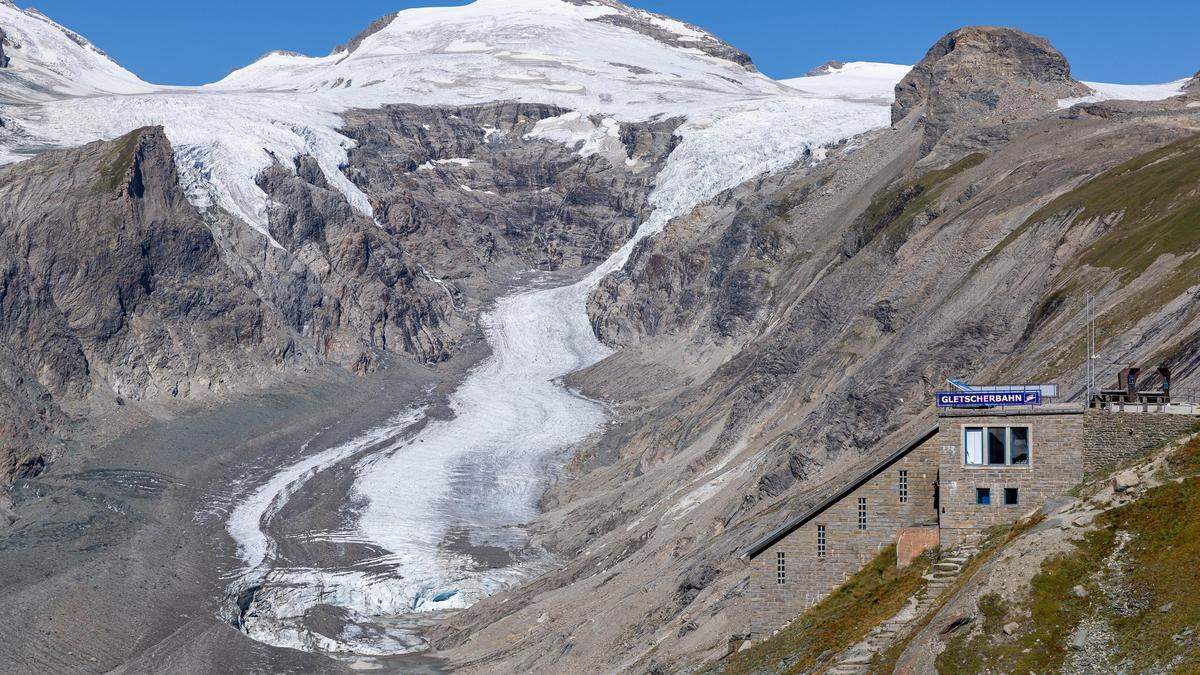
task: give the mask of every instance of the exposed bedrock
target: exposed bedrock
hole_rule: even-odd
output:
[[[159,128],[145,128],[111,142],[94,143],[74,150],[46,153],[28,162],[0,169],[0,356],[6,363],[0,403],[7,412],[5,442],[14,444],[4,461],[4,477],[20,475],[38,464],[48,430],[61,421],[59,407],[80,405],[96,395],[111,402],[181,397],[224,389],[259,371],[277,368],[294,353],[293,340],[264,303],[223,264],[210,230],[185,198],[177,180],[172,149]]]
[[[393,106],[347,114],[344,133],[358,142],[344,171],[371,199],[378,222],[434,275],[444,279],[497,278],[524,270],[569,270],[600,263],[624,243],[651,211],[647,198],[656,175],[675,144],[673,133],[681,120],[628,124],[604,123],[553,106],[518,103],[501,103],[462,107]]]
[[[1045,39],[1011,28],[983,26],[969,26],[954,31],[938,40],[896,87],[896,99],[892,108],[893,124],[916,112],[925,129],[925,146],[930,147],[952,127],[987,126],[1037,116],[1056,109],[1058,99],[1088,94],[1089,88],[1072,78],[1070,67],[1064,56]]]

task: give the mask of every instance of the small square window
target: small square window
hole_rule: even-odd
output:
[[[976,488],[976,504],[981,505],[990,505],[991,501],[991,495],[990,488]]]
[[[1004,488],[1004,505],[1019,505],[1019,492],[1018,488]]]

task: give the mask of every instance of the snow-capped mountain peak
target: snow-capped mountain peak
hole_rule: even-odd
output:
[[[204,87],[161,87],[145,83],[54,23],[8,4],[0,10],[0,28],[9,28],[22,44],[21,78],[6,80],[15,90],[0,105],[6,124],[0,131],[0,154],[12,161],[45,149],[114,138],[140,126],[162,126],[175,149],[180,178],[192,202],[204,210],[216,206],[247,223],[269,240],[268,203],[255,178],[272,163],[311,154],[330,181],[360,213],[372,214],[371,202],[341,171],[353,142],[339,133],[343,111],[394,104],[459,105],[505,100],[556,104],[580,116],[570,127],[593,125],[595,129],[547,136],[566,143],[584,140],[584,147],[612,145],[575,137],[611,134],[616,122],[675,115],[689,120],[677,132],[685,139],[666,174],[685,162],[693,173],[679,173],[678,208],[701,196],[802,159],[810,149],[887,124],[887,101],[791,89],[757,72],[744,54],[702,29],[610,0],[479,0],[461,7],[408,9],[381,19],[344,46],[318,58],[278,50]],[[42,105],[3,105],[20,101]]]
[[[153,87],[122,67],[83,37],[53,21],[35,9],[20,9],[9,0],[0,0],[0,48],[7,63],[0,71],[0,95],[6,101],[23,101],[44,100],[58,96],[88,96],[106,94],[124,94],[149,92]]]

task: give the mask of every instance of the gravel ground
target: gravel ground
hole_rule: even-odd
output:
[[[17,483],[12,490],[16,523],[0,534],[0,671],[18,673],[71,672],[348,672],[365,668],[412,672],[438,672],[438,662],[423,656],[372,662],[346,662],[255,643],[217,617],[228,574],[236,568],[235,548],[224,528],[230,501],[295,457],[300,445],[312,438],[311,453],[349,439],[419,400],[439,400],[483,354],[478,347],[436,371],[402,365],[364,379],[345,377],[331,382],[290,384],[155,423],[64,458],[38,478]]]

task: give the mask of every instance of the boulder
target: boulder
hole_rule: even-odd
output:
[[[1088,598],[1089,592],[1084,587],[1080,585],[1076,585],[1073,589],[1073,593],[1076,597],[1081,598]]]
[[[1010,636],[1014,634],[1019,628],[1019,624],[1015,622],[1009,622],[1003,626],[1003,631],[1006,635]]]
[[[1121,472],[1114,476],[1112,480],[1113,488],[1116,492],[1125,492],[1135,487],[1140,484],[1141,480],[1137,473],[1132,470],[1127,470]]]

